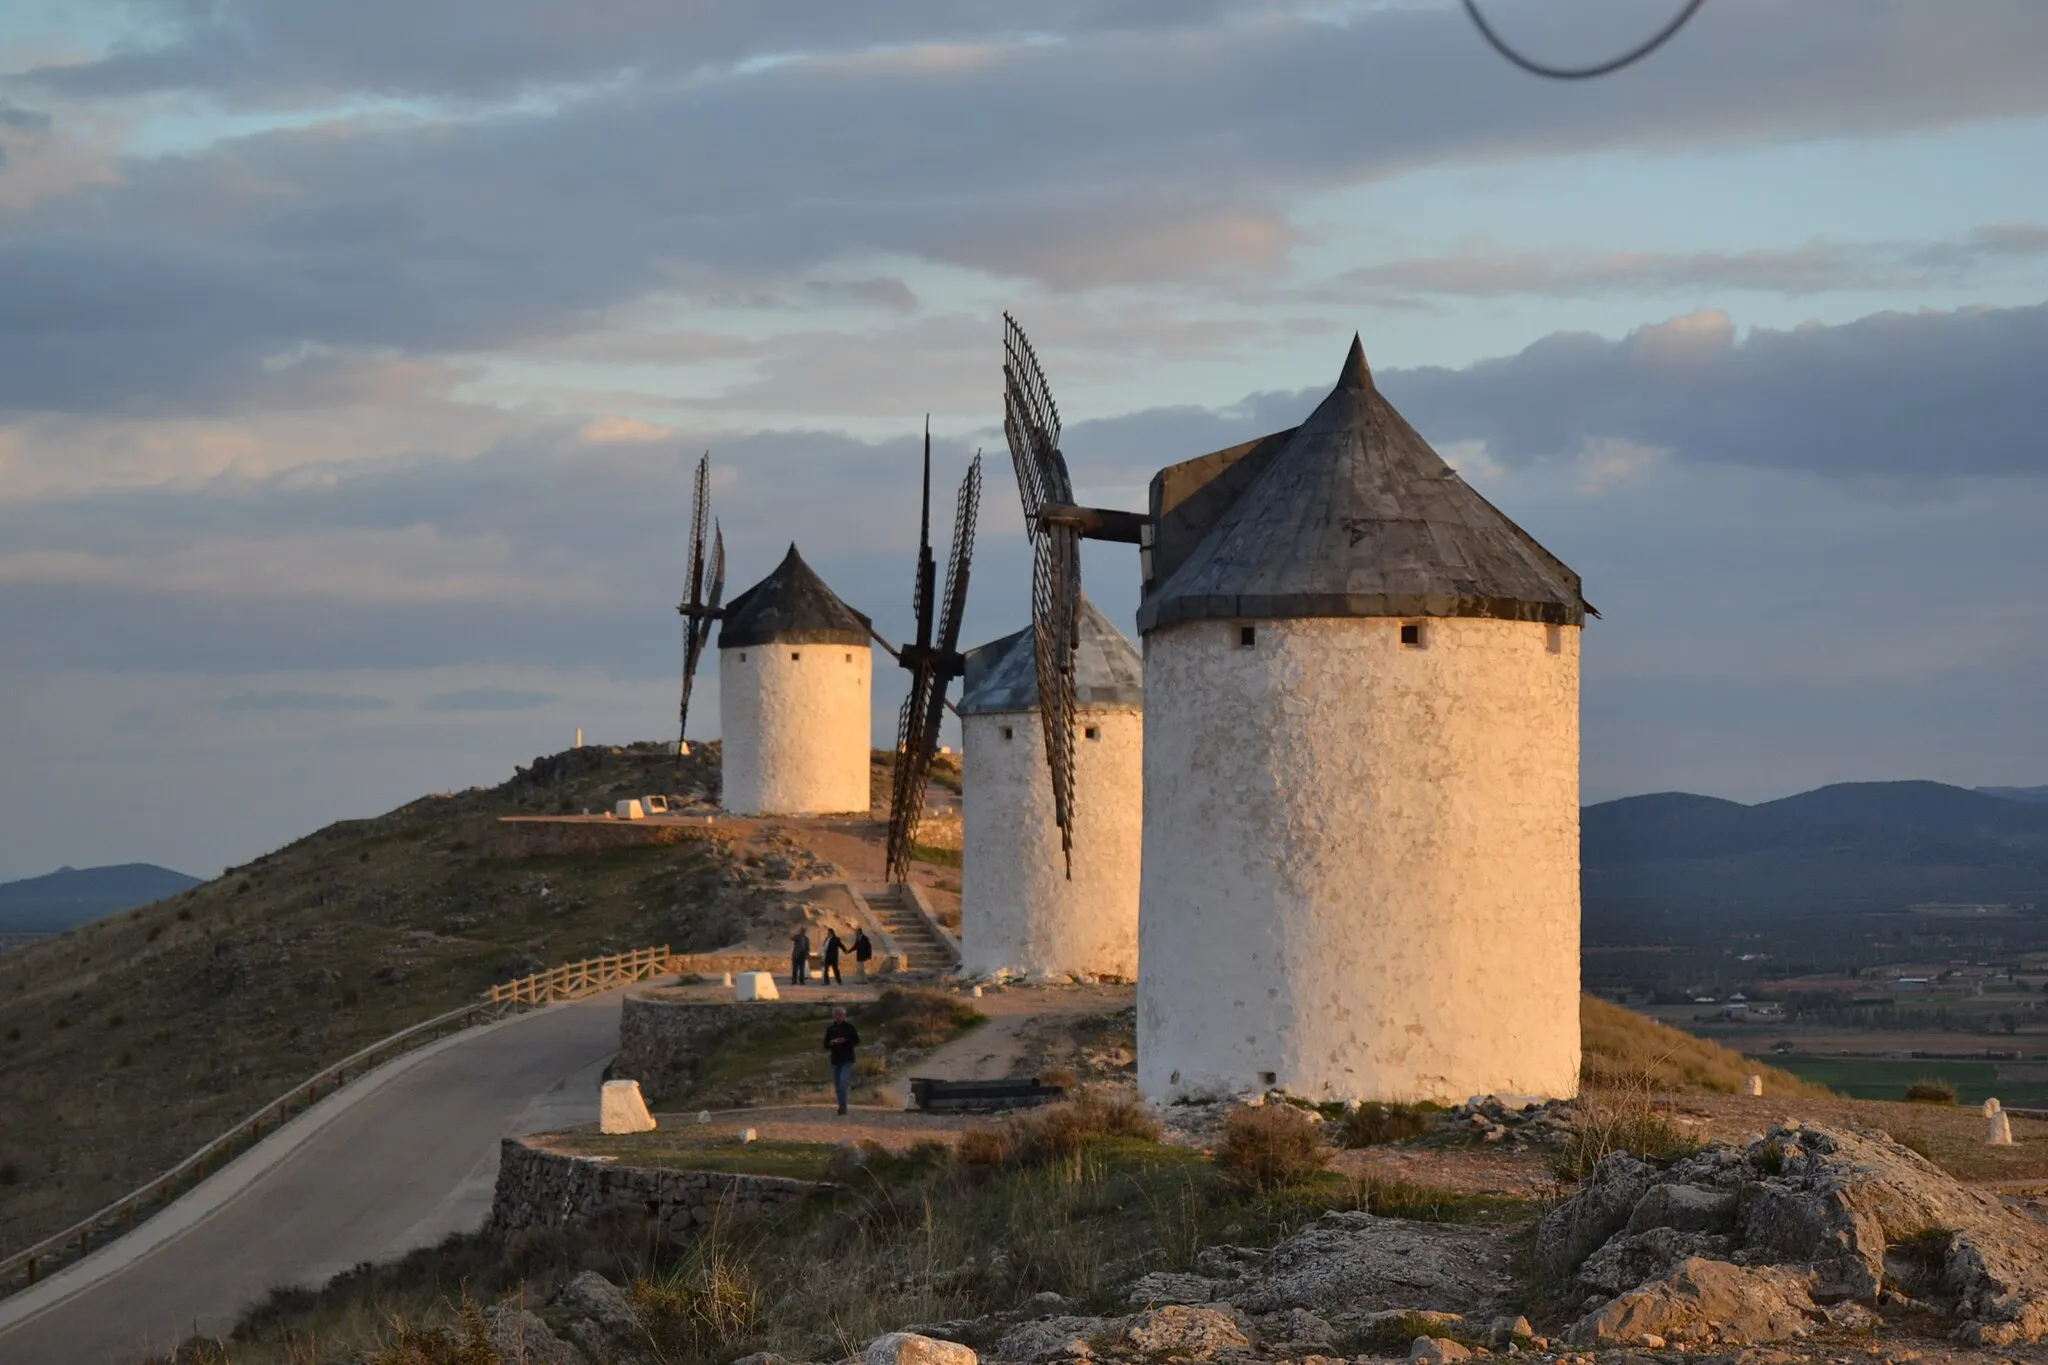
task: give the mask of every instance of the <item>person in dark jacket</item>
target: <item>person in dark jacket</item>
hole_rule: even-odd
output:
[[[840,940],[835,929],[827,927],[827,936],[821,948],[822,957],[821,984],[843,983],[843,974],[839,965],[841,956],[848,950],[848,946]]]
[[[864,928],[858,930],[852,947],[857,966],[857,980],[865,980],[868,975],[868,964],[873,955],[873,946]]]
[[[791,985],[806,985],[808,972],[808,962],[811,946],[807,932],[800,926],[792,937],[791,964]]]
[[[845,1007],[834,1007],[832,1022],[825,1031],[823,1045],[828,1054],[832,1072],[838,1112],[842,1116],[847,1113],[850,1087],[860,1037],[857,1030],[847,1019]]]

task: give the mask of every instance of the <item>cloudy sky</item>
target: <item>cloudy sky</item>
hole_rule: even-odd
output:
[[[1531,79],[1490,53],[1447,0],[1048,0],[1032,7],[970,0],[11,0],[0,23],[0,878],[137,858],[208,874],[327,821],[478,782],[571,741],[670,736],[689,464],[708,447],[737,588],[769,569],[793,537],[838,589],[894,636],[908,618],[918,426],[929,411],[945,483],[982,447],[993,457],[967,634],[982,639],[1023,623],[1026,554],[1000,429],[999,315],[1016,311],[1050,369],[1084,499],[1135,507],[1154,467],[1297,421],[1328,386],[1356,329],[1386,391],[1472,482],[1580,571],[1603,617],[1585,642],[1586,798],[1677,788],[1757,800],[1836,780],[1927,777],[1967,784],[2048,782],[2048,437],[2048,5],[2031,0],[1713,0],[1669,48],[1616,78],[1572,86]],[[1493,0],[1504,29],[1558,61],[1601,58],[1659,23],[1676,0]],[[1105,545],[1087,559],[1090,592],[1127,626],[1137,603],[1130,552]],[[878,735],[900,695],[878,669]]]

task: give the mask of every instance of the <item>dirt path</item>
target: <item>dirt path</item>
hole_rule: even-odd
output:
[[[1064,1014],[1100,1013],[1128,1006],[1135,994],[1131,986],[993,987],[971,1002],[988,1017],[988,1022],[934,1051],[916,1066],[917,1075],[948,1080],[996,1079],[1013,1075],[1024,1051],[1024,1032],[1037,1019]]]

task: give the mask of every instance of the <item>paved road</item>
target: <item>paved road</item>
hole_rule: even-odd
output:
[[[514,1017],[397,1060],[330,1098],[130,1235],[33,1290],[0,1303],[0,1360],[9,1365],[126,1365],[195,1331],[222,1333],[245,1306],[279,1284],[315,1284],[362,1261],[387,1259],[481,1224],[489,1206],[501,1138],[594,1119],[602,1067],[616,1049],[619,996],[612,994]]]

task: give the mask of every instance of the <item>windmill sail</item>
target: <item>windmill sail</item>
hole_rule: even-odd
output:
[[[887,875],[893,882],[907,879],[950,682],[964,671],[964,661],[958,650],[958,636],[966,592],[981,489],[981,457],[977,453],[959,489],[943,604],[935,603],[936,565],[930,544],[930,441],[926,432],[920,546],[914,589],[916,636],[898,655],[911,674],[911,685],[900,710],[887,849]]]
[[[710,636],[713,622],[719,617],[725,574],[725,555],[721,528],[711,519],[712,543],[708,563],[706,553],[706,532],[709,515],[708,451],[699,461],[695,475],[687,599],[676,608],[685,620],[684,651],[679,710],[678,759],[687,743],[687,724],[694,679]]]
[[[1005,314],[1005,432],[1015,466],[1027,531],[1033,545],[1032,614],[1040,713],[1051,780],[1054,812],[1067,872],[1071,878],[1074,808],[1075,651],[1078,641],[1080,591],[1079,528],[1067,521],[1043,519],[1041,512],[1050,507],[1072,507],[1072,483],[1060,447],[1060,417],[1035,353],[1016,320]]]

